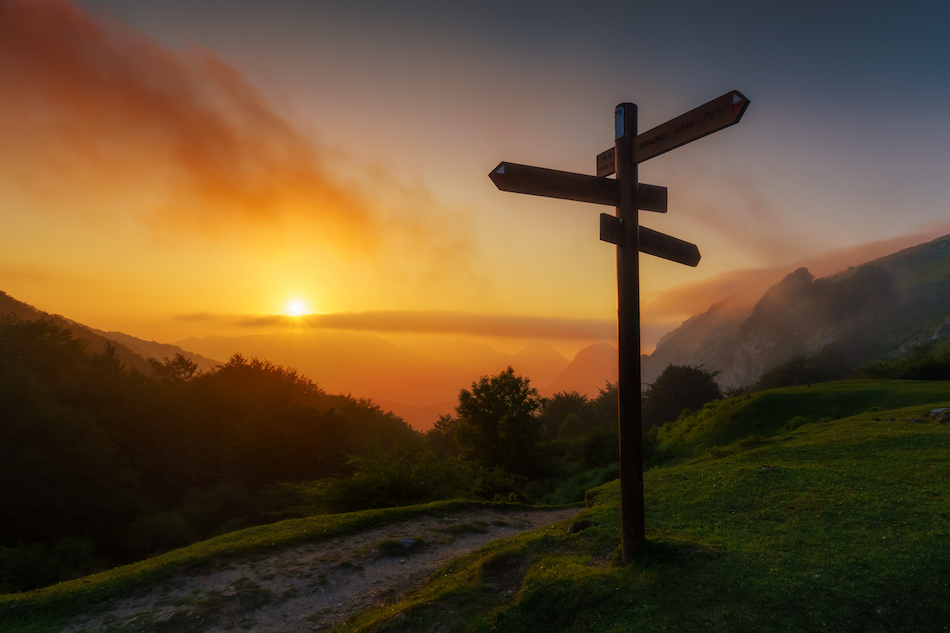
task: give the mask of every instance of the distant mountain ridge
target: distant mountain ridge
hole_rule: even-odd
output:
[[[224,363],[186,350],[176,345],[159,343],[154,341],[147,341],[124,333],[112,331],[107,332],[89,328],[93,332],[114,342],[122,344],[144,358],[153,358],[160,361],[167,359],[173,359],[176,355],[181,354],[196,364],[199,370],[204,372]]]
[[[794,271],[766,292],[751,309],[726,299],[692,318],[660,340],[653,354],[642,358],[643,381],[649,384],[670,364],[694,364],[719,373],[717,379],[721,386],[728,388],[752,385],[765,371],[797,355],[811,355],[835,343],[850,366],[908,350],[909,345],[950,335],[950,236],[944,236],[818,280],[805,267]]]

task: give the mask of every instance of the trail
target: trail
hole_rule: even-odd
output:
[[[61,632],[66,633],[92,632],[127,633],[151,631],[199,633],[220,633],[237,630],[251,630],[263,633],[292,633],[328,630],[356,612],[403,594],[417,586],[448,561],[475,550],[492,541],[553,524],[578,514],[579,508],[552,510],[520,510],[474,509],[457,512],[447,517],[421,517],[326,541],[283,549],[266,556],[238,558],[189,576],[182,575],[108,605],[105,610],[78,619]]]

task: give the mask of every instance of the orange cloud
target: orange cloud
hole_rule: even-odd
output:
[[[357,183],[342,183],[325,168],[322,150],[277,113],[239,71],[210,52],[196,48],[180,52],[167,49],[125,25],[101,16],[90,16],[72,0],[3,0],[0,4],[0,77],[4,78],[0,106],[0,175],[49,205],[99,221],[123,218],[134,208],[157,230],[184,230],[216,235],[237,230],[253,234],[263,226],[292,221],[295,228],[304,225],[324,242],[371,251],[383,239],[426,245],[438,258],[466,251],[464,234],[444,228],[444,211],[423,188],[401,188],[377,173],[378,192]],[[429,230],[457,236],[446,248],[430,239]]]
[[[502,315],[489,315],[447,311],[366,311],[368,312],[314,314],[298,317],[279,315],[232,317],[202,313],[179,315],[176,319],[188,321],[217,321],[233,320],[240,325],[250,327],[298,327],[303,326],[320,329],[333,329],[397,333],[462,334],[478,336],[500,337],[613,341],[616,337],[616,324],[610,321]]]

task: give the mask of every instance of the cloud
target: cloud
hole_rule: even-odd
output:
[[[300,317],[281,315],[250,315],[234,317],[204,313],[177,316],[177,320],[232,322],[242,326],[255,328],[276,327],[327,329],[392,333],[445,334],[520,338],[613,341],[616,337],[616,324],[612,321],[503,315],[489,315],[447,311],[367,311],[307,315]]]
[[[128,26],[103,16],[91,16],[71,0],[3,0],[0,4],[0,139],[0,174],[50,207],[85,215],[97,222],[124,222],[132,210],[155,231],[219,236],[236,232],[258,237],[262,227],[281,226],[291,233],[305,226],[321,242],[368,252],[393,239],[438,259],[465,256],[467,237],[425,188],[400,186],[378,170],[372,188],[361,182],[344,182],[327,168],[326,151],[282,117],[240,71],[210,52],[196,47],[180,52],[162,46]],[[432,240],[434,230],[453,239]]]

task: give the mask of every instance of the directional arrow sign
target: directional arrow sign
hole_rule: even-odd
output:
[[[618,206],[620,202],[619,182],[616,180],[575,173],[510,163],[502,162],[488,175],[499,190],[613,206]],[[640,183],[638,191],[641,200],[639,205],[640,209],[665,213],[667,209],[667,188]]]
[[[635,137],[632,141],[633,163],[639,163],[730,126],[739,122],[750,102],[739,91],[733,91]],[[597,156],[597,176],[606,176],[614,173],[614,147]]]
[[[667,213],[668,191],[666,187],[650,185],[643,183],[638,183],[638,209],[662,213]]]
[[[639,225],[639,239],[638,250],[643,253],[649,254],[693,267],[697,266],[701,256],[696,245],[650,229]],[[623,247],[623,219],[603,212],[600,216],[600,239]]]
[[[645,253],[693,267],[697,266],[701,258],[699,251],[696,245],[639,225],[639,251]]]
[[[511,163],[502,162],[489,175],[498,190],[615,206],[619,205],[619,181],[587,175]]]
[[[732,91],[710,102],[635,137],[632,141],[633,163],[639,163],[715,132],[739,122],[750,102],[739,91]]]
[[[598,177],[605,177],[615,173],[615,147],[611,147],[597,156],[596,160]]]

